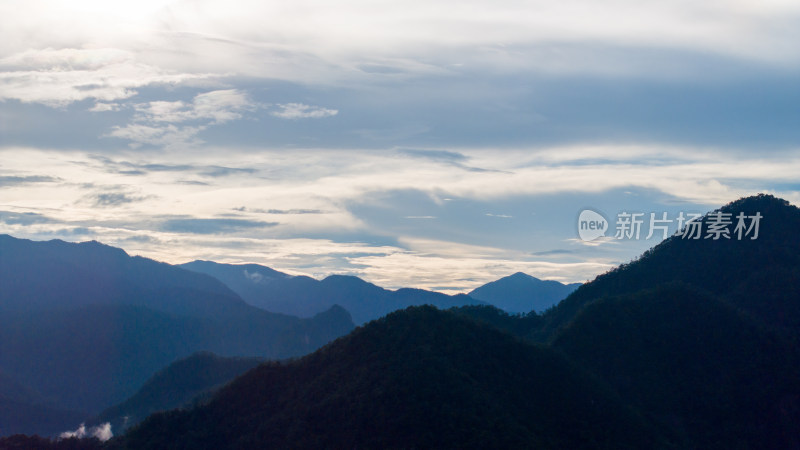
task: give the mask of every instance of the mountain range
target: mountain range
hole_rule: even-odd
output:
[[[34,443],[42,448],[93,448],[118,449],[203,448],[624,448],[783,449],[800,448],[800,260],[800,209],[767,194],[739,199],[703,217],[702,225],[707,228],[720,214],[762,216],[758,239],[688,239],[679,232],[635,259],[579,287],[564,300],[540,313],[511,314],[489,305],[473,303],[440,310],[430,306],[413,306],[370,321],[300,359],[263,362],[212,392],[219,379],[203,382],[181,370],[215,365],[198,356],[156,375],[142,392],[202,393],[200,398],[181,408],[157,413],[102,445],[90,440],[47,442],[21,436],[0,440],[0,449]],[[222,358],[218,369],[230,363]]]
[[[231,382],[208,401],[191,409],[155,414],[126,434],[107,442],[107,448],[164,448],[179,445],[201,448],[293,447],[468,448],[800,448],[800,353],[797,308],[800,298],[793,284],[798,269],[800,210],[784,201],[763,194],[734,202],[713,213],[760,214],[764,217],[759,240],[696,240],[672,236],[637,259],[585,284],[545,314],[510,315],[487,305],[471,305],[440,312],[429,307],[414,307],[373,321],[298,361],[263,364]]]
[[[208,261],[194,261],[180,266],[185,269],[213,276],[223,282],[250,304],[266,310],[302,317],[309,317],[334,305],[340,305],[348,311],[356,324],[361,324],[407,306],[427,304],[434,305],[440,308],[446,308],[481,303],[464,294],[454,296],[418,289],[401,289],[394,291],[385,289],[353,276],[333,275],[320,280],[305,276],[293,276],[262,266],[253,264],[241,265],[220,264]]]
[[[319,281],[304,276],[294,277],[257,264],[239,266],[197,261],[179,267],[127,254],[123,250],[94,242],[75,244],[59,241],[37,242],[0,235],[0,435],[18,432],[54,435],[115,405],[126,411],[125,400],[140,404],[147,380],[172,362],[198,351],[211,351],[223,357],[242,356],[279,359],[303,355],[353,329],[353,315],[359,324],[411,305],[430,304],[441,307],[483,304],[465,295],[452,296],[418,289],[387,290],[351,276],[331,276]],[[181,404],[152,404],[153,411]],[[140,420],[145,406],[128,415]],[[122,423],[119,416],[110,421],[118,427]],[[296,312],[301,318],[279,312]],[[356,312],[352,315],[341,304]]]
[[[518,313],[543,310],[563,299],[581,284],[566,284],[551,280],[540,280],[522,272],[494,281],[475,289],[468,294],[449,295],[418,289],[405,288],[396,290],[388,290],[353,276],[333,275],[320,280],[305,276],[293,276],[264,266],[253,264],[222,264],[209,261],[194,261],[180,266],[185,269],[209,275],[223,282],[249,304],[271,311],[303,317],[309,317],[334,305],[340,305],[350,312],[356,324],[362,324],[408,306],[432,305],[442,309],[458,306],[490,304],[510,312]]]
[[[305,354],[351,330],[354,326],[348,312],[337,306],[306,319],[268,312],[249,305],[222,283],[212,277],[139,257],[131,257],[121,250],[94,242],[72,244],[60,241],[36,242],[0,235],[0,374],[0,434],[26,431],[49,435],[77,426],[78,417],[86,418],[128,398],[154,373],[176,360],[198,351],[212,351],[224,356],[256,356],[266,358],[286,358]],[[26,396],[10,396],[9,392],[32,392]],[[37,420],[39,414],[53,419]]]

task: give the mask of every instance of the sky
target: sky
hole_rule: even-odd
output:
[[[613,227],[620,213],[667,214],[704,213],[744,196],[765,191],[800,204],[800,2],[782,0],[668,1],[360,1],[166,0],[108,1],[7,0],[0,7],[0,232],[27,239],[95,240],[171,264],[203,259],[229,263],[259,263],[296,275],[353,274],[387,288],[416,287],[458,293],[518,271],[564,282],[582,282],[636,257],[664,237],[615,239]],[[592,241],[580,240],[576,221],[585,208],[598,212],[610,222],[609,236]]]

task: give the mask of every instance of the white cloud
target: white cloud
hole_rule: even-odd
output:
[[[20,148],[0,149],[4,171],[19,177],[39,177],[54,181],[4,186],[1,210],[37,220],[0,222],[0,232],[30,238],[97,239],[139,254],[170,262],[205,259],[242,263],[256,262],[290,272],[321,276],[332,273],[354,273],[388,287],[409,286],[464,289],[519,270],[563,281],[581,281],[633,257],[643,249],[614,241],[592,246],[574,241],[574,216],[550,228],[490,229],[477,240],[458,220],[491,223],[504,227],[525,221],[531,211],[498,206],[500,212],[515,216],[513,221],[486,217],[484,212],[509,199],[545,199],[585,193],[588,198],[602,198],[610,190],[639,192],[650,190],[678,201],[715,207],[745,195],[766,190],[799,204],[800,192],[791,189],[800,170],[800,161],[794,152],[767,160],[722,152],[712,157],[709,152],[690,148],[639,147],[595,148],[595,153],[608,159],[583,159],[592,149],[556,147],[503,152],[475,149],[456,149],[470,165],[502,170],[507,173],[469,171],[392,152],[325,150],[272,150],[198,149],[187,164],[185,152],[137,150],[116,161],[100,160],[82,152],[57,152]],[[382,192],[426,192],[437,209],[397,209],[395,229],[385,229],[357,207]],[[246,223],[277,222],[276,226],[243,228],[230,235],[203,235],[159,226],[174,215]],[[203,177],[209,167],[247,167],[253,171],[238,171],[235,176]],[[167,143],[154,132],[144,131],[136,139]],[[128,197],[86,198],[99,192],[125,193]],[[275,211],[325,211],[325,214],[276,214]],[[570,249],[569,254],[547,255],[552,246]],[[482,205],[480,209],[462,210],[465,201]],[[198,176],[207,183],[183,183]],[[405,220],[401,217],[427,218],[436,216],[435,220]],[[102,207],[108,202],[122,205],[114,208]]]
[[[196,135],[207,127],[203,126],[176,126],[171,124],[156,126],[135,123],[124,126],[115,127],[107,136],[123,139],[131,141],[131,147],[137,148],[143,145],[149,145],[166,149],[181,149],[198,146],[204,142]]]
[[[128,98],[137,93],[136,88],[156,84],[177,84],[195,79],[208,78],[203,74],[183,74],[138,62],[132,52],[111,48],[89,49],[47,49],[29,50],[0,59],[0,100],[13,99],[28,103],[40,103],[55,107],[62,107],[74,102],[91,99],[106,103]]]
[[[103,112],[118,111],[121,109],[121,105],[118,103],[107,103],[97,102],[93,107],[88,110],[94,112]]]
[[[117,126],[106,136],[129,140],[133,146],[137,147],[145,144],[170,149],[194,147],[204,142],[196,135],[209,127],[242,118],[245,112],[254,111],[258,106],[250,100],[244,92],[234,89],[207,92],[196,95],[191,102],[177,101],[155,101],[133,105],[136,111],[133,123],[123,126]],[[175,125],[183,122],[193,122],[197,125]]]
[[[94,437],[103,442],[107,441],[113,437],[110,423],[106,422],[106,423],[87,429],[83,423],[74,431],[68,431],[64,432],[59,435],[59,439]]]
[[[124,90],[159,82],[181,82],[185,77],[226,74],[307,83],[352,86],[357,82],[384,83],[416,76],[456,76],[473,72],[528,73],[533,72],[641,76],[681,75],[695,78],[708,73],[697,69],[715,57],[796,70],[800,64],[800,7],[793,1],[716,0],[701,2],[674,0],[659,2],[570,0],[555,2],[549,0],[474,2],[412,0],[378,5],[365,0],[350,0],[333,3],[316,0],[297,0],[290,4],[249,0],[215,1],[148,0],[110,6],[98,1],[33,0],[0,3],[0,29],[5,30],[0,50],[6,65],[14,63],[18,68],[3,75],[3,97],[61,104],[88,96],[73,89],[80,78],[121,88],[90,94],[89,98],[118,99],[131,94]],[[62,88],[43,96],[23,87],[44,82],[55,83]],[[48,77],[43,65],[56,69]]]
[[[288,103],[286,104],[279,104],[277,105],[280,111],[274,111],[270,114],[285,119],[319,118],[330,117],[338,114],[338,110],[325,108],[317,106],[307,105],[300,103]]]
[[[157,122],[165,122],[208,121],[213,124],[220,124],[241,118],[244,112],[256,109],[257,105],[252,102],[244,92],[236,89],[227,89],[208,92],[199,94],[194,97],[193,101],[189,103],[181,101],[156,101],[134,105],[137,112],[136,119],[140,121]]]

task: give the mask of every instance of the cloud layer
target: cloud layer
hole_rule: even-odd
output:
[[[30,238],[98,239],[150,257],[176,263],[196,259],[262,263],[288,272],[322,276],[334,273],[353,273],[389,287],[414,286],[450,291],[467,290],[489,280],[523,269],[536,276],[582,282],[658,243],[656,239],[627,242],[605,241],[589,246],[577,239],[577,213],[588,206],[612,216],[621,210],[648,212],[704,212],[742,196],[766,190],[800,203],[800,186],[795,182],[800,160],[792,155],[769,161],[681,148],[558,147],[547,149],[498,153],[472,149],[429,151],[440,158],[420,158],[417,153],[296,149],[289,158],[282,150],[208,152],[189,165],[182,153],[131,153],[113,158],[77,152],[63,155],[21,147],[2,151],[5,185],[0,210],[0,232]],[[453,167],[453,158],[465,167]],[[40,160],[35,170],[29,164]]]

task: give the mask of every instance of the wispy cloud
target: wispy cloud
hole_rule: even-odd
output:
[[[167,149],[193,147],[204,142],[196,135],[210,127],[242,118],[245,113],[257,109],[258,105],[251,101],[244,92],[234,89],[207,92],[196,95],[192,102],[174,101],[156,101],[134,105],[136,113],[131,124],[115,127],[107,136],[131,141],[132,146],[150,145]],[[182,125],[188,122],[194,125]]]
[[[399,158],[396,152],[341,150],[293,150],[291,158],[281,150],[230,149],[204,153],[188,164],[182,152],[133,152],[115,157],[14,148],[0,150],[4,168],[12,176],[47,176],[57,181],[4,186],[0,231],[22,237],[75,239],[78,232],[143,255],[174,262],[200,258],[236,262],[258,262],[297,274],[356,273],[387,286],[467,287],[518,271],[577,282],[636,256],[654,242],[633,243],[596,240],[591,247],[576,238],[576,213],[588,205],[612,214],[625,206],[674,208],[689,204],[699,212],[758,191],[770,191],[797,203],[800,197],[796,182],[800,161],[792,152],[766,161],[759,156],[720,153],[714,156],[688,147],[559,147],[508,151],[501,154],[481,149],[458,149],[471,164],[496,167],[507,172],[465,172],[448,164],[420,164],[419,158]],[[546,253],[558,242],[571,253]],[[212,184],[185,184],[188,174]],[[515,217],[511,219],[485,216],[487,212]],[[37,175],[31,175],[31,161],[37,161]],[[607,157],[585,159],[590,153]],[[152,240],[136,240],[146,234]]]
[[[24,212],[0,211],[0,222],[9,225],[23,225],[44,224],[56,222],[54,219],[38,213]]]
[[[79,48],[47,48],[26,50],[0,59],[0,100],[13,99],[28,103],[39,103],[54,107],[64,107],[72,103],[92,98],[103,104],[135,96],[138,88],[154,84],[173,85],[194,79],[207,78],[204,74],[177,73],[137,61],[135,55],[130,51],[112,48],[87,49]]]
[[[257,169],[250,167],[230,167],[218,165],[213,165],[170,163],[159,163],[121,160],[101,155],[92,155],[89,159],[98,163],[103,170],[109,173],[124,175],[146,175],[152,173],[166,172],[181,173],[192,173],[206,177],[216,178],[237,175],[251,175],[257,173]],[[200,185],[207,185],[207,183],[199,181],[189,181],[183,180],[182,183]],[[94,165],[91,163],[79,163],[83,164]]]
[[[164,231],[172,232],[202,234],[214,234],[231,233],[242,230],[268,228],[278,225],[278,222],[268,222],[242,219],[220,218],[178,218],[165,220],[160,227]]]
[[[147,197],[137,196],[122,192],[107,192],[105,193],[97,193],[86,196],[86,199],[94,205],[98,207],[115,207],[131,203],[140,202],[147,199]]]
[[[488,217],[493,217],[506,219],[510,218],[514,218],[513,217],[512,215],[502,214],[486,213],[485,215]]]
[[[257,105],[249,99],[245,93],[236,89],[227,89],[208,92],[196,95],[192,102],[174,101],[155,101],[133,105],[137,112],[135,120],[143,122],[162,122],[177,123],[191,121],[200,121],[212,124],[220,124],[242,118],[244,113],[256,109]]]
[[[94,112],[105,112],[118,111],[123,107],[118,103],[109,103],[97,102],[93,107],[88,110]]]
[[[284,119],[295,119],[318,118],[332,117],[338,114],[338,110],[325,108],[318,106],[308,105],[300,103],[289,103],[276,105],[279,111],[272,111],[271,115]]]
[[[182,149],[194,147],[204,142],[196,136],[197,134],[206,129],[206,126],[185,126],[179,127],[171,124],[160,126],[153,126],[133,123],[125,126],[115,127],[107,136],[131,141],[131,147],[137,148],[143,145],[147,145],[169,149]]]
[[[16,175],[0,175],[0,186],[12,186],[28,184],[35,183],[50,183],[59,181],[58,179],[50,176],[34,175],[14,176]]]
[[[416,149],[400,149],[396,151],[402,155],[414,158],[418,158],[456,167],[473,172],[496,172],[503,173],[504,171],[471,166],[467,164],[470,158],[463,154],[458,152],[446,150]]]

